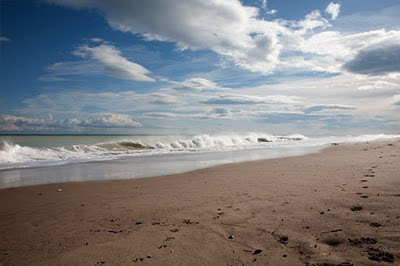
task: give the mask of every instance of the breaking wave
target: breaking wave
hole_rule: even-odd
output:
[[[227,151],[249,149],[253,149],[297,145],[311,146],[328,144],[334,142],[348,142],[371,141],[379,139],[398,137],[394,135],[368,135],[353,137],[342,137],[308,138],[299,134],[284,136],[278,136],[255,133],[240,135],[200,135],[191,137],[172,139],[166,136],[164,139],[156,138],[149,138],[142,140],[134,136],[121,140],[85,145],[81,144],[58,147],[36,147],[24,146],[5,141],[0,142],[0,169],[4,169],[61,164],[71,162],[80,162],[98,160],[107,160],[133,156],[147,156],[165,154],[181,153]]]

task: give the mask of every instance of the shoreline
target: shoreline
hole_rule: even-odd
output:
[[[123,157],[118,159],[68,163],[56,165],[8,169],[4,169],[0,170],[0,190],[2,189],[40,185],[87,182],[125,180],[160,177],[168,175],[182,174],[213,167],[238,163],[293,157],[306,155],[318,152],[329,146],[329,144],[325,144],[312,147],[284,147],[265,149],[252,149],[225,151],[210,151],[180,154],[163,154],[150,156],[136,157]],[[12,180],[17,176],[17,181]]]
[[[250,161],[274,159],[308,154],[316,152],[335,143],[346,145],[354,143],[387,141],[400,139],[399,135],[376,134],[378,135],[367,135],[340,137],[330,136],[323,138],[306,138],[299,142],[294,140],[286,143],[277,141],[264,146],[240,145],[236,147],[227,146],[222,150],[217,149],[183,150],[160,150],[154,153],[133,153],[128,155],[97,157],[99,154],[89,152],[84,156],[90,156],[85,159],[81,155],[72,159],[71,155],[66,155],[57,149],[52,151],[54,160],[44,155],[42,150],[33,145],[31,150],[19,153],[19,145],[6,142],[8,151],[0,154],[4,163],[0,163],[0,189],[33,185],[82,181],[130,179],[134,178],[151,177],[183,173],[191,171],[220,165]],[[60,141],[68,143],[72,140],[53,140],[53,144]],[[91,146],[99,148],[102,144],[97,142]],[[5,163],[6,157],[10,156],[10,162]],[[34,155],[33,161],[28,159]],[[286,137],[293,138],[294,134]],[[113,145],[119,143],[114,140]],[[38,142],[43,144],[43,139]],[[95,155],[92,159],[90,155]]]
[[[382,142],[358,143],[327,147],[316,153],[299,156],[219,165],[183,173],[157,177],[120,180],[60,183],[1,189],[0,263],[4,265],[72,265],[76,264],[173,265],[248,265],[306,265],[329,263],[333,265],[369,264],[384,265],[391,260],[399,262],[400,238],[400,140],[387,140]]]

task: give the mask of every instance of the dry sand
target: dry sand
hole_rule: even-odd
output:
[[[7,265],[354,265],[400,265],[400,141],[333,146],[320,153],[305,156],[225,165],[182,174],[154,178],[119,181],[73,183],[45,185],[0,190],[0,264]]]

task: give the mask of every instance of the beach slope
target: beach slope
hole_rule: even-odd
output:
[[[5,265],[354,265],[392,265],[400,263],[400,141],[387,141],[382,142],[346,145],[335,145],[318,153],[297,157],[224,165],[177,175],[143,179],[115,181],[54,184],[0,190],[0,264]]]

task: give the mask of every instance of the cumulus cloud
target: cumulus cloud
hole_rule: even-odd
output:
[[[111,76],[119,78],[140,81],[155,81],[154,79],[147,76],[150,72],[142,66],[129,60],[121,55],[121,52],[115,47],[111,45],[105,44],[101,44],[97,46],[82,45],[74,51],[75,55],[85,58],[89,57],[103,64],[107,73]]]
[[[47,124],[53,122],[53,117],[50,115],[46,118],[39,119],[35,118],[29,118],[17,116],[9,115],[0,115],[0,124],[13,124],[18,126],[19,125],[25,124],[30,125],[38,125]]]
[[[376,30],[359,33],[341,33],[337,31],[324,31],[314,34],[307,38],[296,38],[292,35],[288,35],[287,39],[286,52],[290,54],[290,51],[296,50],[302,54],[281,59],[281,66],[283,70],[294,69],[298,69],[339,73],[343,72],[347,63],[355,58],[360,51],[365,50],[369,51],[374,47],[387,47],[396,40],[400,40],[400,31],[394,30],[388,31],[384,29]]]
[[[349,61],[344,65],[344,69],[350,72],[359,74],[374,75],[381,75],[396,72],[400,72],[400,37],[396,38],[396,42],[383,42],[366,48],[359,51],[355,57]]]
[[[273,69],[278,61],[280,46],[277,40],[277,29],[282,27],[278,24],[258,19],[258,8],[242,5],[239,0],[227,1],[212,0],[208,1],[196,0],[183,1],[177,0],[167,1],[159,0],[137,1],[110,1],[104,0],[94,1],[48,0],[48,2],[75,8],[101,10],[111,27],[118,30],[135,34],[140,34],[148,40],[170,41],[176,43],[179,49],[209,49],[231,60],[238,66],[253,71],[268,73]]]
[[[267,2],[261,1],[261,7],[247,6],[243,4],[238,0],[226,1],[212,0],[208,1],[196,0],[183,1],[179,0],[118,1],[94,0],[77,1],[73,0],[47,0],[48,2],[78,9],[88,9],[101,10],[110,26],[117,30],[141,35],[147,40],[155,40],[175,43],[180,50],[189,49],[194,50],[205,49],[213,51],[238,67],[254,72],[268,74],[278,71],[315,71],[335,73],[343,72],[343,66],[364,48],[400,35],[400,30],[387,31],[383,29],[358,33],[342,33],[338,31],[326,30],[332,26],[327,18],[318,10],[314,10],[298,21],[291,21],[282,19],[268,21],[260,17],[260,9],[266,7]],[[146,70],[141,69],[141,77],[135,76],[129,71],[127,73],[104,59],[100,59],[101,50],[108,47],[93,47],[85,46],[81,48],[110,68],[110,72],[120,77],[136,78],[149,81]],[[340,12],[341,4],[332,2],[324,10],[331,20],[336,20]]]
[[[325,10],[325,12],[331,15],[331,19],[334,20],[337,18],[340,12],[340,7],[342,6],[338,3],[331,2],[327,7]]]
[[[135,127],[140,127],[141,125],[140,123],[134,120],[129,116],[128,115],[114,114],[109,114],[111,115],[106,115],[98,117],[92,118],[90,118],[81,122],[80,125],[84,126],[97,127],[103,127],[101,128],[108,127],[126,128]]]
[[[10,42],[11,40],[11,39],[5,36],[0,36],[0,42]]]
[[[46,118],[30,118],[26,117],[3,114],[0,117],[0,130],[5,131],[42,131],[73,130],[78,130],[94,128],[132,128],[143,126],[128,115],[114,114],[110,114],[100,115],[83,120],[75,118],[69,118],[61,120],[54,119],[52,115],[50,115]]]
[[[319,10],[315,10],[305,16],[305,19],[292,23],[292,28],[294,25],[296,30],[298,27],[298,32],[296,33],[300,33],[304,34],[311,30],[311,31],[318,28],[325,28],[329,26],[330,26],[328,20],[324,18]]]

